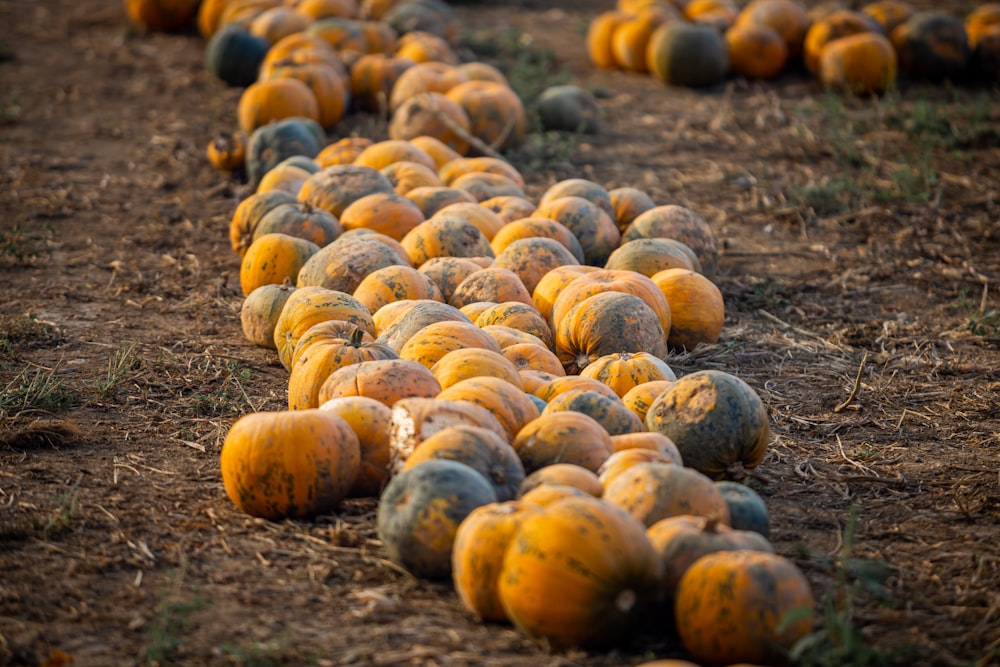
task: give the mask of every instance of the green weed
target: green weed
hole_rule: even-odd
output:
[[[974,335],[992,341],[1000,341],[1000,310],[987,308],[987,292],[985,286],[982,296],[978,302],[971,298],[969,290],[964,288],[959,294],[952,306],[953,310],[961,311],[961,315],[965,318],[964,328]]]
[[[0,232],[0,263],[10,266],[22,266],[27,265],[42,255],[45,248],[43,235],[38,230],[26,229],[15,223],[11,229]],[[10,106],[6,105],[0,112],[0,117],[9,121]]]
[[[42,410],[50,412],[71,407],[75,402],[74,395],[64,388],[62,381],[56,374],[56,369],[45,369],[33,367],[26,367],[0,391],[0,418],[30,410]]]
[[[182,646],[184,635],[191,625],[192,617],[195,613],[211,605],[211,600],[198,595],[188,598],[182,598],[179,591],[183,576],[183,571],[178,571],[175,575],[175,580],[169,590],[165,590],[162,598],[155,608],[155,615],[146,631],[147,643],[145,653],[145,663],[152,665],[173,664],[176,651]]]
[[[137,343],[133,342],[123,343],[109,359],[105,376],[94,383],[102,397],[108,398],[117,393],[124,379],[137,365],[139,361],[137,347]]]
[[[13,359],[17,357],[17,348],[24,343],[33,343],[51,338],[54,330],[52,323],[40,320],[33,313],[28,315],[5,319],[0,324],[0,358]]]
[[[79,506],[79,490],[76,487],[66,492],[58,494],[53,498],[56,506],[44,527],[42,532],[47,536],[53,536],[69,530],[72,526],[76,512]]]
[[[891,604],[891,598],[885,583],[892,572],[885,561],[852,557],[856,539],[858,507],[854,504],[851,508],[843,533],[840,549],[831,562],[823,562],[832,568],[834,576],[833,588],[824,601],[819,629],[798,641],[789,653],[790,663],[796,667],[886,667],[897,664],[908,657],[913,657],[914,647],[886,650],[873,647],[866,641],[854,619],[855,606],[860,596],[870,594],[884,604]],[[797,612],[784,619],[778,630],[801,617]]]

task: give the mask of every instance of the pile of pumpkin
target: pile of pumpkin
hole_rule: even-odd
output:
[[[242,328],[249,342],[274,349],[288,372],[288,411],[249,414],[233,423],[222,448],[221,469],[226,493],[243,512],[270,519],[309,517],[334,511],[344,498],[379,496],[377,528],[389,558],[419,577],[452,579],[464,605],[484,620],[506,621],[559,645],[608,645],[648,621],[677,634],[692,657],[710,663],[775,661],[811,627],[812,596],[803,574],[769,546],[767,507],[749,487],[724,480],[735,470],[760,464],[770,439],[767,413],[758,395],[740,379],[720,371],[699,371],[677,379],[667,362],[670,352],[717,342],[724,320],[723,296],[711,280],[718,260],[717,241],[705,220],[682,205],[656,205],[645,191],[627,187],[609,191],[595,182],[574,178],[554,185],[536,202],[527,197],[523,177],[512,165],[492,155],[464,156],[517,138],[523,111],[469,116],[468,127],[447,111],[458,80],[494,76],[487,68],[436,61],[393,68],[394,56],[339,49],[305,29],[278,36],[261,27],[274,1],[203,2],[198,24],[210,35],[209,64],[225,81],[248,86],[240,103],[240,124],[251,135],[245,165],[256,191],[238,205],[230,224],[231,245],[241,258]],[[388,141],[349,137],[327,145],[325,132],[346,108],[346,95],[394,112]],[[352,61],[349,85],[328,106],[302,93],[338,71],[338,62]],[[269,41],[252,82],[238,55],[219,65],[256,32]],[[359,63],[376,54],[394,83],[360,74]],[[297,92],[259,96],[265,80],[303,81]],[[300,0],[293,9],[346,4],[342,1]],[[403,95],[412,72],[415,94]]]
[[[750,79],[772,79],[799,61],[827,87],[862,93],[880,93],[894,85],[898,68],[912,78],[957,81],[970,79],[992,83],[1000,81],[1000,3],[983,4],[964,20],[944,10],[917,11],[903,0],[877,0],[854,12],[839,2],[823,3],[808,11],[793,0],[752,0],[741,11],[733,0],[619,0],[616,9],[600,14],[591,23],[587,37],[588,56],[596,66],[652,74],[667,84],[696,87],[718,84],[731,72]]]

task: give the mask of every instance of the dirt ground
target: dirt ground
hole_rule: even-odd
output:
[[[415,580],[386,561],[374,531],[375,500],[348,501],[338,513],[310,522],[266,522],[241,515],[224,495],[217,461],[228,425],[245,412],[283,408],[287,376],[272,351],[252,347],[240,334],[238,263],[226,239],[229,216],[248,188],[209,167],[203,149],[213,132],[234,127],[238,95],[206,73],[198,35],[143,35],[129,28],[120,2],[107,0],[0,0],[0,561],[0,664],[159,665],[627,665],[681,654],[676,641],[654,622],[627,645],[605,652],[554,651],[506,626],[480,624],[463,610],[450,586]],[[775,441],[752,483],[769,504],[775,548],[803,567],[830,619],[816,630],[843,625],[860,631],[865,647],[823,664],[1000,665],[1000,95],[996,88],[906,83],[884,99],[859,101],[826,94],[800,72],[766,85],[736,81],[708,91],[670,90],[647,76],[592,70],[582,50],[587,21],[611,2],[525,1],[456,6],[466,43],[518,70],[508,73],[522,86],[567,79],[600,93],[606,126],[595,136],[535,135],[510,158],[526,174],[534,198],[559,179],[580,175],[610,187],[644,188],[656,202],[686,204],[708,219],[725,247],[718,280],[728,305],[724,338],[715,346],[670,360],[677,372],[719,367],[745,379],[759,391],[770,411]],[[330,138],[360,132],[384,138],[380,119],[353,115]],[[550,50],[553,62],[525,53]]]

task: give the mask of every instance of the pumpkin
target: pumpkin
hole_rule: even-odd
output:
[[[519,375],[526,392],[543,404],[544,402],[537,394],[546,384],[560,376],[548,372],[535,370],[520,370]],[[540,410],[545,408],[540,406]]]
[[[535,101],[534,107],[543,129],[550,131],[560,131],[589,134],[595,134],[600,131],[602,111],[594,95],[579,86],[571,85],[556,85],[544,89]]]
[[[249,26],[249,31],[256,36],[266,39],[270,44],[274,44],[282,38],[306,29],[312,22],[313,18],[299,9],[285,6],[277,6],[266,10],[253,19]]]
[[[709,554],[724,551],[746,550],[773,553],[774,549],[764,537],[754,532],[738,530],[720,523],[718,517],[710,516],[679,515],[662,519],[647,528],[647,535],[660,556],[663,567],[663,599],[672,600],[677,586],[684,573],[700,558]]]
[[[649,408],[658,396],[670,386],[674,382],[671,380],[646,381],[634,387],[625,393],[621,398],[624,405],[633,412],[645,423],[645,419]]]
[[[491,431],[506,440],[506,432],[490,411],[470,402],[415,397],[402,399],[392,406],[389,431],[392,456],[391,468],[397,472],[402,470],[408,458],[419,444],[442,430],[462,425],[480,427]]]
[[[484,267],[472,259],[457,257],[436,257],[428,260],[420,265],[418,270],[432,279],[438,287],[445,302],[450,300],[459,284],[468,276]]]
[[[584,198],[598,207],[613,219],[615,215],[614,207],[607,189],[591,180],[580,178],[563,179],[552,185],[544,192],[539,200],[539,206],[545,205],[555,200],[565,197],[574,196]]]
[[[814,74],[818,74],[820,59],[827,45],[839,39],[847,36],[876,30],[877,24],[873,19],[858,12],[844,9],[833,12],[821,21],[814,22],[807,32],[803,47],[804,61],[808,70]]]
[[[561,223],[576,236],[584,253],[586,263],[597,266],[602,266],[621,240],[621,235],[611,216],[600,207],[589,200],[579,196],[572,195],[553,199],[539,206],[532,215],[537,217],[548,218]]]
[[[595,391],[591,391],[575,389],[562,393],[548,401],[542,413],[546,415],[561,412],[577,412],[585,414],[596,421],[612,436],[643,431],[643,425],[639,419],[621,403],[617,397],[611,398]]]
[[[774,79],[782,72],[788,61],[788,47],[785,41],[777,31],[765,25],[753,24],[737,25],[726,31],[725,38],[729,53],[730,66],[733,73],[752,79]]]
[[[644,463],[678,464],[665,454],[656,449],[642,448],[627,448],[629,449],[616,450],[604,461],[597,471],[598,480],[601,486],[601,494],[619,476],[633,466]],[[616,437],[630,437],[634,435],[651,435],[647,433],[641,434],[631,434]]]
[[[302,81],[313,93],[317,103],[318,111],[317,121],[324,129],[332,129],[343,117],[350,103],[350,95],[346,79],[338,68],[325,62],[311,63],[297,63],[291,59],[274,62],[269,69],[262,69],[260,80],[292,78]]]
[[[705,370],[686,375],[674,383],[655,400],[645,417],[648,430],[663,433],[676,444],[686,465],[716,479],[723,477],[733,465],[740,463],[747,468],[753,468],[761,462],[766,452],[770,435],[770,428],[766,409],[757,393],[742,380],[723,371]]]
[[[729,55],[725,40],[716,28],[704,24],[675,21],[659,26],[649,38],[646,53],[646,64],[648,69],[657,79],[669,85],[693,87],[705,87],[720,83],[729,71]]]
[[[517,495],[522,498],[527,494],[537,488],[546,485],[570,486],[579,489],[589,495],[599,498],[603,492],[603,487],[596,473],[585,467],[570,463],[554,463],[539,468],[523,479]]]
[[[655,432],[642,431],[611,436],[615,453],[634,449],[643,450],[653,450],[665,456],[669,461],[679,465],[683,465],[682,457],[675,444],[667,437]]]
[[[206,39],[210,39],[220,27],[219,22],[222,13],[231,0],[202,0],[197,11],[197,24],[200,35]]]
[[[493,253],[485,236],[473,225],[458,217],[444,216],[428,218],[405,235],[401,242],[414,265],[419,266],[431,258],[444,256],[459,257],[492,257]]]
[[[640,73],[648,72],[646,52],[652,33],[660,26],[677,18],[676,13],[672,16],[660,11],[653,11],[647,10],[629,17],[616,24],[611,36],[611,50],[614,63],[618,68],[628,71]]]
[[[303,184],[312,173],[299,166],[284,161],[270,170],[261,178],[256,190],[257,193],[275,190],[280,190],[296,196]]]
[[[449,205],[462,202],[475,203],[476,201],[473,195],[465,191],[454,188],[441,186],[422,186],[406,191],[405,196],[416,204],[426,218],[432,217],[436,212]]]
[[[331,17],[354,18],[358,17],[358,8],[356,0],[299,0],[294,4],[297,10],[316,20]]]
[[[334,165],[345,165],[350,164],[369,146],[373,143],[371,139],[364,137],[346,137],[329,144],[316,155],[315,160],[319,166],[323,168]]]
[[[297,201],[291,194],[281,191],[270,191],[253,194],[241,201],[235,210],[230,223],[229,234],[232,249],[242,257],[254,239],[254,233],[259,222],[267,212],[282,204],[293,203]]]
[[[419,299],[421,300],[406,300],[387,305],[378,311],[373,318],[378,329],[380,339],[398,351],[416,334],[426,326],[448,320],[471,324],[470,319],[454,307],[434,300]]]
[[[769,537],[770,524],[768,511],[763,499],[754,490],[742,483],[726,480],[716,481],[716,486],[725,499],[730,511],[730,524],[732,528],[744,531],[752,531],[766,538]]]
[[[391,453],[389,445],[389,407],[372,398],[361,396],[345,396],[340,398],[333,398],[319,406],[320,410],[334,414],[346,421],[358,438],[361,449],[361,464],[350,490],[347,494],[349,498],[368,498],[378,496],[389,479],[389,465]]]
[[[493,212],[477,203],[465,202],[457,202],[446,206],[435,212],[433,217],[439,217],[454,216],[462,218],[477,228],[492,245],[492,240],[495,236],[506,224]]]
[[[506,85],[510,85],[506,77],[497,67],[481,61],[471,61],[459,64],[456,68],[461,72],[470,80],[490,81]]]
[[[602,13],[592,20],[589,25],[586,37],[586,49],[591,63],[602,69],[614,69],[618,67],[612,48],[612,37],[617,27],[629,19],[630,13],[614,10],[610,10]]]
[[[389,139],[368,145],[354,160],[354,164],[370,167],[379,170],[393,163],[402,161],[415,162],[432,169],[436,169],[433,159],[422,150],[407,141]]]
[[[974,48],[977,47],[980,40],[986,33],[992,31],[992,27],[1000,24],[1000,4],[996,3],[987,3],[978,7],[968,14],[965,21],[966,30],[970,46]]]
[[[220,459],[222,478],[227,495],[240,510],[252,516],[275,520],[288,517],[300,518],[331,512],[349,492],[360,467],[360,449],[358,439],[346,421],[334,414],[316,410],[304,410],[292,412],[256,412],[241,417],[230,428],[223,443]]]
[[[275,0],[230,0],[222,10],[219,16],[219,25],[237,24],[248,30],[251,23],[262,13],[278,4]]]
[[[368,334],[374,334],[375,328],[372,318],[366,308],[349,294],[316,286],[298,288],[287,300],[276,323],[274,331],[274,340],[279,359],[284,367],[289,371],[292,367],[293,356],[300,338],[316,324],[326,321],[346,321],[365,330]]]
[[[441,93],[429,92],[414,95],[402,103],[392,114],[389,126],[389,134],[391,138],[408,140],[422,135],[430,136],[437,139],[458,153],[465,154],[469,147],[468,139],[471,128],[471,122],[464,108]]]
[[[981,80],[989,82],[1000,81],[1000,23],[984,26],[976,32],[971,62],[973,72]]]
[[[862,13],[874,19],[881,27],[884,35],[891,35],[894,29],[909,19],[915,12],[914,6],[900,0],[877,0],[866,5],[861,8]]]
[[[255,239],[264,234],[273,233],[282,233],[309,241],[322,248],[335,240],[345,231],[338,220],[327,211],[315,208],[306,202],[296,202],[294,203],[280,204],[270,210],[261,217],[253,232]]]
[[[535,308],[531,305],[516,301],[499,303],[483,310],[475,319],[476,326],[483,327],[496,325],[511,327],[535,336],[542,341],[547,348],[551,349],[553,344],[552,332],[547,322],[540,316]]]
[[[396,193],[404,196],[412,190],[423,187],[439,187],[441,183],[434,170],[420,163],[405,161],[398,161],[381,168],[381,173],[391,182]]]
[[[319,107],[315,94],[303,81],[289,77],[254,82],[244,91],[240,99],[238,109],[238,118],[240,129],[248,134],[255,129],[272,121],[293,117],[305,117],[319,122]]]
[[[622,241],[626,243],[639,238],[662,238],[673,239],[682,243],[694,252],[700,264],[700,272],[711,279],[716,271],[719,259],[718,243],[714,233],[706,221],[691,209],[677,205],[664,205],[648,210],[637,217],[622,236]]]
[[[557,356],[548,348],[538,344],[530,343],[515,343],[502,349],[503,356],[510,361],[517,370],[536,370],[551,373],[555,375],[564,375],[564,370]]]
[[[513,272],[503,268],[489,267],[475,272],[466,277],[456,288],[449,303],[459,308],[463,306],[477,302],[490,302],[494,303],[517,302],[532,305],[531,297],[520,278]]]
[[[971,57],[971,50],[964,22],[959,18],[943,10],[927,10],[918,12],[896,28],[891,34],[891,41],[898,55],[899,67],[910,76],[932,80],[959,79],[965,72]]]
[[[295,117],[273,122],[257,129],[251,134],[246,153],[246,168],[248,180],[255,188],[265,174],[286,159],[299,155],[309,157],[315,156],[319,152],[324,131],[313,119]]]
[[[416,33],[422,33],[432,36],[449,43],[454,43],[458,36],[458,25],[450,6],[444,2],[423,0],[419,2],[404,2],[397,4],[381,17],[382,21],[390,25],[401,35]]]
[[[274,66],[293,64],[323,64],[334,68],[341,77],[347,77],[347,70],[342,56],[321,38],[306,32],[298,32],[284,37],[272,45],[259,67],[259,73],[266,73]]]
[[[648,527],[667,517],[680,515],[713,516],[728,525],[730,519],[727,503],[711,479],[693,469],[671,463],[649,462],[632,465],[607,483],[602,497],[606,502],[620,507],[639,519]]]
[[[315,408],[332,396],[320,400],[321,388],[329,377],[342,368],[376,360],[393,360],[399,358],[393,349],[371,341],[365,342],[364,337],[366,333],[361,327],[356,327],[349,338],[336,338],[314,343],[300,353],[292,365],[288,383],[288,406],[289,410]]]
[[[125,8],[129,18],[134,24],[146,30],[163,31],[172,31],[182,28],[191,23],[198,13],[200,0],[124,0]]]
[[[620,399],[610,387],[596,380],[576,375],[568,375],[561,373],[534,392],[539,398],[548,403],[561,394],[571,391],[579,390],[596,392],[616,401]]]
[[[568,285],[583,274],[599,271],[599,268],[583,265],[565,265],[550,270],[541,278],[532,293],[532,301],[541,315],[551,322],[554,303]]]
[[[660,569],[653,549],[640,524],[625,513],[594,498],[569,498],[550,505],[540,512],[526,516],[505,553],[499,581],[499,595],[507,615],[518,628],[534,637],[544,637],[557,646],[576,645],[607,645],[618,641],[638,626],[645,615],[656,603],[660,584]]]
[[[375,399],[389,406],[403,398],[436,396],[440,391],[440,386],[428,369],[417,363],[401,359],[386,358],[376,360],[364,361],[340,368],[330,374],[319,388],[318,397],[318,404],[324,403],[332,398],[347,396],[362,396]]]
[[[730,551],[710,554],[696,561],[683,575],[676,589],[674,609],[678,634],[684,647],[694,659],[704,663],[727,664],[741,661],[762,664],[778,664],[787,660],[787,650],[812,631],[812,614],[815,604],[807,579],[791,561],[772,553],[752,551]]]
[[[645,352],[632,353],[622,352],[602,356],[589,364],[580,372],[580,376],[594,379],[610,387],[619,397],[623,397],[627,392],[637,386],[647,382],[664,380],[675,381],[677,377],[667,363],[662,359]]]
[[[363,279],[354,292],[354,296],[371,312],[375,312],[388,303],[406,299],[417,299],[442,300],[440,291],[431,279],[410,266],[392,265],[371,272]]]
[[[289,282],[280,285],[274,284],[261,285],[255,289],[245,298],[241,307],[241,325],[243,333],[247,340],[258,346],[275,349],[273,334],[280,312],[295,288]]]
[[[465,174],[453,180],[450,187],[467,192],[478,202],[486,201],[499,196],[510,196],[525,197],[524,191],[515,181],[503,175],[485,172],[474,172]]]
[[[321,344],[325,345],[340,340],[350,340],[353,336],[360,335],[360,344],[369,344],[374,341],[374,337],[361,327],[346,320],[323,320],[309,327],[298,339],[293,348],[290,364],[290,368],[294,368],[299,358],[314,345]],[[358,329],[362,330],[359,335]]]
[[[585,298],[572,308],[559,322],[556,328],[554,349],[568,374],[577,373],[606,355],[622,352],[638,353],[645,352],[662,359],[667,356],[666,337],[658,316],[641,297],[626,293],[613,291],[601,293]]]
[[[447,63],[435,61],[428,61],[415,64],[402,73],[396,80],[389,98],[389,110],[394,111],[405,101],[417,94],[429,92],[447,93],[449,89],[460,83],[467,81],[468,77],[457,67]]]
[[[389,109],[389,97],[397,80],[404,72],[415,64],[412,59],[383,53],[367,53],[359,57],[352,65],[350,71],[350,89],[352,101],[356,109],[371,113],[387,114]]]
[[[538,337],[526,332],[521,331],[510,326],[498,325],[481,326],[482,330],[490,335],[500,346],[503,351],[510,347],[521,344],[529,344],[547,350],[544,342]]]
[[[376,520],[377,533],[390,560],[416,576],[429,579],[445,579],[451,576],[451,560],[452,548],[459,525],[475,508],[497,502],[496,494],[484,477],[467,465],[449,460],[432,460],[398,474],[390,480],[379,502]]]
[[[397,42],[395,53],[397,57],[405,57],[417,63],[432,61],[439,61],[454,65],[458,65],[458,58],[448,42],[436,35],[420,31],[411,31],[401,36]]]
[[[509,382],[499,378],[488,376],[480,376],[462,380],[451,385],[438,394],[437,398],[445,400],[462,400],[484,407],[492,413],[504,429],[507,442],[512,441],[524,425],[539,417],[539,411],[536,405],[521,389]]]
[[[473,324],[460,321],[443,321],[430,324],[417,331],[401,348],[399,357],[420,363],[431,370],[439,360],[451,351],[476,348],[490,350],[499,355],[501,349],[490,336]]]
[[[665,238],[641,238],[624,243],[612,253],[605,265],[605,269],[634,271],[649,277],[660,271],[671,268],[695,270],[695,264],[692,260],[693,251],[682,249],[680,242]]]
[[[624,232],[634,219],[642,213],[655,207],[655,203],[647,193],[636,188],[626,186],[607,191],[613,207],[614,217],[620,232]]]
[[[404,471],[430,460],[453,460],[469,466],[481,474],[491,485],[499,501],[513,500],[525,476],[525,470],[517,454],[508,442],[490,430],[474,426],[460,425],[439,431],[419,444],[406,460]]]
[[[810,18],[806,10],[793,0],[753,0],[738,14],[734,27],[759,26],[770,28],[777,33],[785,44],[785,53],[788,60],[798,59],[802,53],[803,43],[811,23]]]
[[[318,286],[351,294],[356,290],[366,276],[379,269],[395,265],[407,265],[408,263],[396,250],[374,236],[348,236],[344,234],[335,241],[325,246],[313,255],[299,273],[297,283],[299,287]]]
[[[398,241],[424,220],[423,214],[410,200],[396,193],[377,192],[360,198],[349,204],[343,211],[340,217],[340,222],[344,229],[369,229],[386,235]]]
[[[532,216],[518,219],[508,223],[499,230],[490,242],[495,254],[499,255],[508,247],[516,241],[534,238],[542,238],[554,240],[564,247],[572,257],[573,262],[564,262],[559,265],[572,264],[579,264],[585,261],[583,249],[575,234],[558,221],[543,217]],[[556,267],[552,266],[549,270]]]
[[[897,67],[897,54],[891,42],[881,34],[872,32],[852,35],[836,40],[823,49],[819,64],[819,78],[825,87],[853,92],[859,94],[878,94],[892,88],[895,82]]]
[[[513,196],[499,196],[480,202],[480,205],[494,212],[503,220],[508,223],[525,217],[531,216],[537,208],[535,204],[523,197]]]
[[[320,38],[334,50],[345,54],[349,53],[362,54],[367,53],[368,47],[367,40],[359,22],[355,20],[334,16],[330,16],[315,21],[303,32],[307,35]]]
[[[577,487],[561,484],[542,484],[526,492],[520,497],[520,501],[526,504],[544,508],[563,500],[575,497],[579,498],[594,497]]]
[[[439,169],[449,162],[455,159],[461,158],[461,155],[438,139],[430,136],[422,135],[410,139],[410,142],[430,155]]]
[[[699,344],[711,345],[717,342],[724,323],[725,315],[723,297],[717,286],[701,274],[683,268],[674,268],[655,273],[651,279],[661,291],[669,303],[672,319],[667,341],[671,347],[692,350]]]
[[[295,282],[300,270],[319,249],[317,245],[309,241],[280,233],[259,235],[250,245],[243,257],[240,269],[240,283],[244,296],[249,295],[256,288],[266,284],[280,284],[286,281]]]
[[[588,415],[577,412],[565,411],[544,414],[527,423],[516,433],[512,445],[529,473],[557,463],[566,463],[576,465],[595,473],[613,451],[610,436],[603,426]]]
[[[466,379],[478,377],[491,377],[504,380],[520,390],[523,390],[523,382],[517,369],[496,350],[492,349],[475,348],[462,348],[446,352],[431,368],[431,372],[439,382],[443,390]]]
[[[538,507],[529,503],[512,501],[484,505],[473,510],[460,524],[455,536],[452,552],[452,578],[455,589],[463,605],[481,619],[491,621],[508,621],[499,597],[498,585],[505,552],[525,517],[541,511]]]
[[[206,154],[209,161],[214,167],[222,171],[231,172],[243,169],[245,165],[247,136],[241,132],[218,132],[209,143],[206,149]]]
[[[394,193],[392,184],[377,170],[359,165],[332,165],[321,170],[310,177],[303,186],[298,195],[299,199],[326,210],[339,218],[350,204],[364,196],[376,193]]]

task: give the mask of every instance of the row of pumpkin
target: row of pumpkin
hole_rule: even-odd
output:
[[[724,318],[722,295],[711,280],[718,262],[717,242],[707,223],[687,207],[656,204],[636,188],[607,189],[583,178],[559,182],[533,202],[519,171],[491,151],[521,130],[509,114],[489,117],[494,135],[443,117],[456,72],[489,70],[458,62],[427,68],[419,87],[432,88],[418,129],[381,141],[351,136],[327,145],[323,116],[292,106],[271,115],[241,99],[240,123],[251,134],[243,160],[256,192],[239,203],[230,224],[230,240],[241,260],[242,326],[248,341],[274,349],[289,372],[288,411],[252,413],[233,423],[219,461],[230,500],[248,514],[273,519],[308,517],[333,511],[345,497],[378,496],[377,530],[389,558],[417,576],[452,579],[463,603],[482,620],[510,622],[558,645],[609,645],[648,622],[656,632],[676,633],[694,659],[715,664],[776,661],[811,628],[812,595],[801,572],[769,546],[767,507],[753,490],[722,478],[764,460],[770,427],[762,400],[746,383],[723,371],[700,371],[675,379],[669,352],[717,342]],[[322,45],[301,29],[279,37],[260,26],[275,2],[203,1],[198,26],[211,39],[209,68],[226,32],[297,45],[286,58],[297,64],[336,57],[358,63],[367,56]],[[251,94],[272,46],[250,68],[238,57],[212,71]],[[390,3],[299,0],[292,9],[351,5],[355,21],[378,6],[415,4],[447,17],[439,2]],[[371,98],[382,110],[395,107],[400,75]],[[238,142],[217,147],[216,157],[237,165]],[[451,23],[423,21],[419,26],[440,28],[445,41]]]
[[[707,86],[721,82],[729,72],[751,79],[774,79],[793,64],[801,63],[826,86],[861,93],[880,93],[894,85],[898,68],[912,78],[957,81],[970,79],[993,83],[1000,81],[1000,3],[983,4],[963,19],[945,10],[918,11],[904,0],[877,0],[855,11],[837,2],[823,3],[808,11],[794,0],[753,0],[741,10],[732,0],[619,0],[615,9],[600,14],[590,24],[587,39],[588,55],[596,66],[652,74],[670,85]]]

